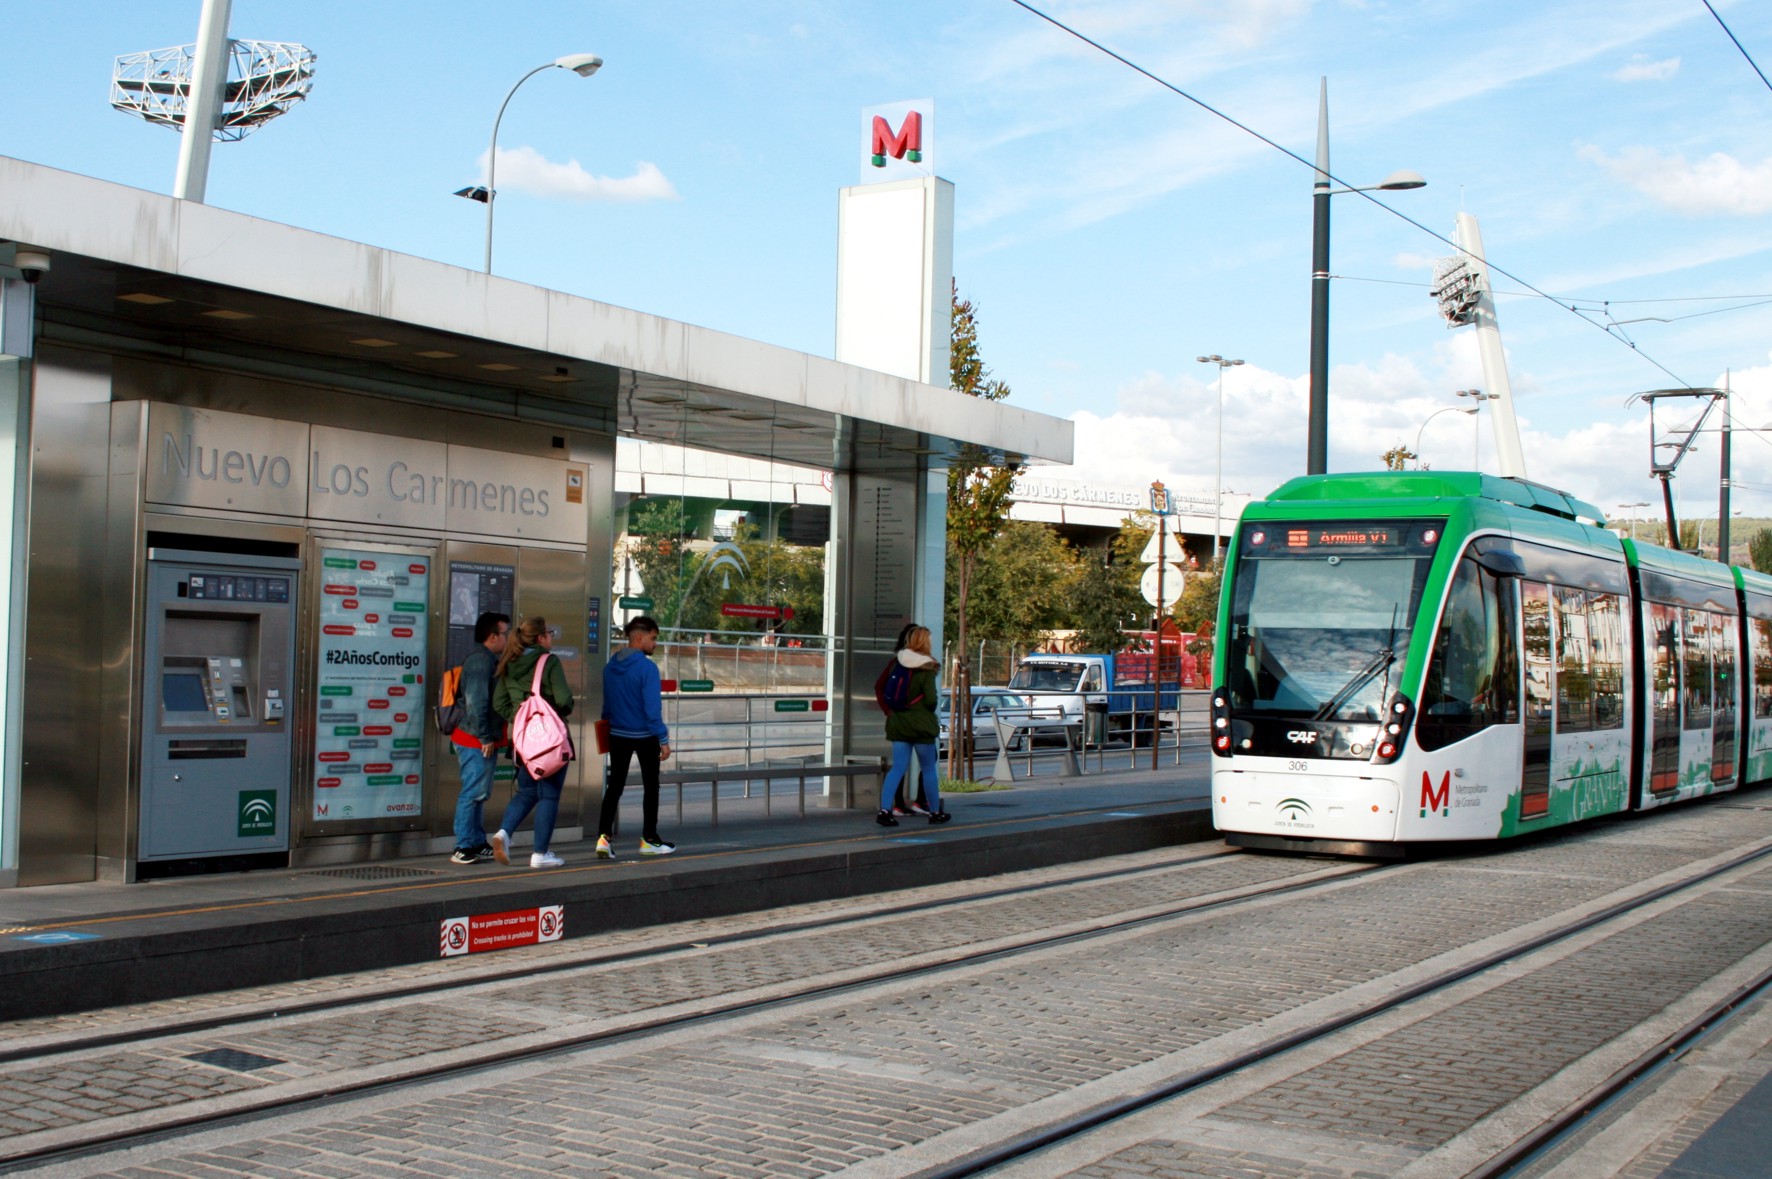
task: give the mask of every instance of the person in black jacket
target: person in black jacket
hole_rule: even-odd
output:
[[[464,865],[494,858],[484,830],[483,807],[489,796],[500,746],[504,744],[504,722],[492,709],[492,692],[498,660],[507,644],[512,622],[508,615],[488,611],[477,618],[474,631],[476,646],[463,661],[458,691],[463,713],[450,737],[460,765],[461,787],[454,819],[455,846],[450,862]]]

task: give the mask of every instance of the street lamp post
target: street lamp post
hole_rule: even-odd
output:
[[[1456,406],[1449,406],[1436,410],[1425,419],[1418,431],[1417,438],[1413,449],[1419,465],[1421,441],[1427,424],[1442,414],[1450,412],[1468,415],[1476,415],[1479,411],[1475,408],[1464,408]]]
[[[1488,393],[1475,389],[1455,391],[1455,396],[1472,398],[1476,401],[1478,410],[1484,401],[1498,400],[1501,394]],[[1473,415],[1473,472],[1480,469],[1480,425],[1477,417]]]
[[[1377,185],[1333,188],[1329,170],[1327,84],[1325,77],[1320,82],[1319,118],[1313,194],[1313,240],[1310,339],[1310,393],[1307,450],[1307,474],[1326,474],[1327,452],[1328,336],[1330,235],[1329,197],[1349,192],[1396,191],[1425,187],[1426,181],[1415,171],[1398,170]]]
[[[1217,354],[1197,357],[1197,362],[1216,364],[1218,368],[1218,391],[1215,490],[1215,526],[1212,558],[1215,564],[1219,561],[1222,531],[1222,459],[1224,370],[1229,367],[1239,366],[1245,363],[1242,359],[1227,359]]]
[[[1631,514],[1631,538],[1634,542],[1637,538],[1637,526],[1638,518],[1636,509],[1652,506],[1647,500],[1633,503],[1618,504],[1621,510],[1629,510]]]
[[[472,186],[457,191],[455,195],[483,202],[487,205],[484,262],[484,272],[490,275],[492,266],[493,217],[496,194],[495,184],[498,131],[506,108],[519,87],[531,77],[547,69],[556,68],[568,69],[582,77],[589,77],[596,73],[603,64],[603,59],[593,54],[573,54],[564,56],[529,71],[513,85],[500,106],[493,126],[489,150],[487,180],[484,186]]]

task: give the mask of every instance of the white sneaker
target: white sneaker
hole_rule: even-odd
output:
[[[550,852],[540,852],[532,854],[529,865],[532,869],[564,866],[564,861],[556,855]]]
[[[490,837],[490,844],[494,858],[499,864],[509,865],[509,835],[501,828]]]
[[[661,838],[655,842],[642,838],[640,845],[640,854],[644,856],[657,856],[671,854],[675,849],[675,844]]]

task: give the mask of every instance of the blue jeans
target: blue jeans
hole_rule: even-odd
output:
[[[883,782],[880,807],[882,811],[891,811],[898,787],[908,772],[913,750],[920,765],[928,809],[933,812],[941,810],[936,744],[932,742],[926,744],[894,741],[892,745],[892,765]]]
[[[461,787],[454,818],[455,841],[457,849],[474,850],[486,843],[483,808],[489,796],[497,759],[496,752],[490,757],[483,754],[478,747],[470,748],[455,744],[460,769]]]
[[[534,829],[534,852],[541,853],[548,851],[557,816],[565,775],[571,765],[563,766],[547,779],[534,779],[519,760],[517,764],[517,790],[506,810],[500,827],[510,836],[533,809],[535,818]]]

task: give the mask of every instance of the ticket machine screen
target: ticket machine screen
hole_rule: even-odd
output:
[[[165,712],[174,713],[209,712],[209,704],[201,675],[195,672],[166,672],[162,678],[162,701]]]

